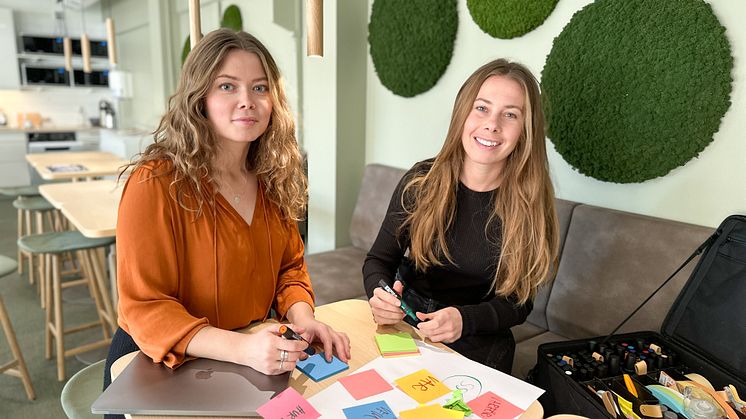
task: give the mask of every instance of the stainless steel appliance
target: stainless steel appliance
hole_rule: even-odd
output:
[[[60,152],[71,151],[83,151],[96,150],[98,147],[98,134],[93,138],[85,138],[88,141],[84,141],[85,135],[82,136],[73,131],[37,131],[27,133],[28,153]],[[31,184],[36,185],[44,183],[37,171],[29,166],[31,180]]]
[[[76,139],[76,132],[31,132],[27,134],[28,144],[28,153],[39,153],[51,151],[80,151],[85,148],[84,144]]]

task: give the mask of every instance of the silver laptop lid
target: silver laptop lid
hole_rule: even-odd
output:
[[[235,364],[207,359],[198,359],[187,362],[175,370],[153,362],[149,357],[140,352],[118,377],[92,405],[91,410],[93,414],[126,414],[210,416],[258,416],[256,409],[287,388],[289,383],[290,373],[273,376],[268,376],[258,372],[249,367]]]

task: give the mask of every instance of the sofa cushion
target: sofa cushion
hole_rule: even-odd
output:
[[[352,245],[367,252],[372,246],[377,236],[386,213],[392,195],[399,181],[406,172],[405,170],[378,164],[370,164],[366,166],[356,204],[353,211],[350,229],[350,237]],[[362,260],[358,268],[362,269]]]
[[[309,255],[305,257],[315,296],[315,302],[317,306],[341,300],[365,297],[362,275],[362,266],[367,252],[352,246],[348,246],[331,251]]]
[[[525,379],[529,371],[536,363],[537,350],[540,345],[546,343],[568,340],[565,337],[549,331],[545,332],[523,341],[516,345],[515,354],[511,374],[516,377],[521,379]]]
[[[534,300],[534,308],[527,318],[527,322],[532,323],[545,331],[548,327],[545,313],[546,305],[549,298],[553,281],[543,285],[539,290]],[[559,230],[559,255],[561,257],[572,214],[572,210],[579,203],[560,199],[555,199],[555,206],[558,220]]]
[[[579,205],[574,208],[558,272],[546,308],[548,329],[567,338],[576,339],[608,334],[646,298],[714,231],[710,228],[586,205]],[[696,264],[696,260],[683,270],[654,297],[618,332],[648,330],[659,330],[668,311]]]
[[[546,329],[540,327],[533,324],[529,322],[525,322],[522,324],[520,324],[511,328],[516,343],[519,343],[523,341],[538,335],[546,331]]]

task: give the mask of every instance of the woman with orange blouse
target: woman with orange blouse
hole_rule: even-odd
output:
[[[175,369],[189,357],[203,357],[246,365],[268,375],[292,371],[299,359],[305,359],[306,342],[281,339],[278,323],[269,323],[257,333],[245,334],[231,331],[268,318],[272,309],[310,342],[320,341],[329,361],[333,352],[345,363],[350,357],[349,338],[314,318],[312,289],[303,256],[304,248],[296,224],[304,212],[307,201],[307,183],[279,70],[266,48],[251,34],[221,29],[208,34],[190,53],[183,67],[177,91],[169,100],[168,109],[154,134],[156,140],[140,155],[126,184],[119,209],[117,232],[119,327],[112,341],[105,372],[105,388],[110,382],[110,364],[126,353],[139,349],[154,360]]]

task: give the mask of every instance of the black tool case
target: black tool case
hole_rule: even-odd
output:
[[[716,390],[722,390],[725,385],[733,385],[742,399],[746,399],[746,215],[733,215],[724,220],[713,235],[697,249],[690,260],[698,253],[703,253],[698,263],[667,315],[660,333],[648,331],[570,341],[542,344],[538,349],[537,362],[528,379],[547,392],[539,399],[547,415],[559,413],[572,413],[594,418],[617,418],[608,413],[601,398],[588,388],[627,392],[622,373],[627,373],[632,377],[640,400],[651,396],[643,386],[656,383],[662,370],[675,379],[683,379],[682,374],[696,373],[708,379]],[[631,353],[636,354],[637,361],[646,357],[647,374],[639,375],[625,368],[625,358]],[[608,364],[614,354],[620,358],[619,372]],[[661,355],[654,354],[649,346],[653,342],[662,349]],[[591,357],[594,351],[606,357],[602,363]],[[640,414],[638,405],[633,409],[641,418],[648,417]],[[566,356],[573,359],[571,367],[568,362]],[[739,411],[738,418],[746,418]],[[630,352],[629,346],[636,347]]]

